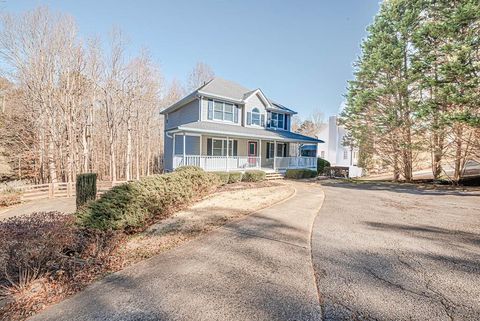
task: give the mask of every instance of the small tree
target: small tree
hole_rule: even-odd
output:
[[[83,174],[78,174],[76,181],[76,203],[77,209],[79,208],[91,200],[95,200],[97,192],[97,184],[96,186],[97,178],[97,173],[85,173]]]
[[[330,167],[330,162],[326,160],[319,157],[318,159],[317,157],[317,174],[319,175],[323,175],[326,167]]]

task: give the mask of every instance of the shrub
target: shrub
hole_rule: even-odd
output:
[[[245,171],[245,172],[243,175],[242,181],[249,182],[257,182],[265,180],[266,174],[264,171],[258,170],[247,170],[249,171]]]
[[[21,201],[21,192],[15,189],[9,188],[0,193],[0,207],[5,207],[20,203]]]
[[[64,269],[69,257],[65,253],[74,244],[75,234],[74,217],[57,212],[47,212],[45,213],[36,213],[26,216],[13,217],[0,222],[0,263],[0,278],[2,285],[13,284],[20,288],[46,273],[59,269]]]
[[[326,160],[321,158],[317,158],[317,171],[318,175],[324,175],[324,170],[326,167],[330,167],[330,165],[329,161]]]
[[[96,199],[97,189],[96,183],[97,179],[97,173],[86,173],[77,175],[76,182],[76,207],[79,208],[88,202]]]
[[[185,206],[195,200],[199,199],[213,191],[221,183],[216,175],[209,173],[197,168],[184,168],[180,170],[166,174],[150,176],[137,181],[126,183],[112,188],[95,201],[78,210],[76,214],[79,222],[82,226],[91,227],[103,230],[122,230],[144,227],[155,217],[168,215],[174,210]]]
[[[242,172],[230,172],[229,175],[228,183],[230,184],[240,182],[242,179]]]
[[[229,176],[230,176],[229,172],[225,172],[219,171],[217,172],[213,172],[218,178],[221,183],[221,185],[225,185],[229,183]]]
[[[195,166],[181,166],[177,168],[176,167],[175,172],[178,172],[187,171],[191,172],[198,171],[202,172],[204,171],[201,167]]]
[[[293,179],[312,178],[317,176],[317,172],[313,170],[307,169],[287,169],[285,176],[287,178]]]
[[[115,253],[125,238],[122,234],[111,231],[105,232],[96,230],[79,228],[75,223],[75,217],[58,212],[40,212],[29,215],[13,217],[0,222],[0,290],[0,296],[9,296],[8,302],[5,306],[0,305],[0,319],[4,320],[17,319],[25,319],[35,311],[41,309],[44,304],[65,296],[81,288],[96,277],[108,271],[118,270],[121,266],[121,260]]]

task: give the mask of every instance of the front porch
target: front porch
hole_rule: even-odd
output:
[[[197,166],[207,171],[243,171],[251,169],[256,169],[268,172],[286,171],[288,169],[308,169],[317,170],[317,165],[316,157],[303,157],[299,155],[300,146],[301,142],[273,140],[256,138],[246,138],[214,135],[216,136],[187,133],[173,134],[173,158],[172,165],[173,169],[183,166]]]
[[[288,169],[309,169],[316,170],[316,157],[275,157],[272,166],[268,166],[268,164],[263,164],[267,167],[262,166],[260,157],[240,156],[218,156],[182,155],[175,155],[173,162],[174,169],[181,166],[197,166],[207,171],[243,171],[251,169],[257,169],[269,172],[284,171]]]

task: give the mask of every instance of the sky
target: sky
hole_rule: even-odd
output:
[[[162,72],[167,80],[177,79],[184,83],[198,60],[211,65],[217,76],[237,82],[250,89],[260,88],[269,97],[297,111],[303,119],[314,113],[321,112],[327,117],[338,113],[344,99],[347,83],[353,76],[352,64],[360,53],[360,44],[366,33],[366,28],[372,21],[379,8],[379,0],[318,0],[314,1],[236,0],[209,0],[195,1],[173,0],[168,1],[72,0],[55,1],[25,0],[5,0],[1,5],[1,11],[17,13],[47,5],[52,10],[70,14],[76,19],[80,35],[84,37],[99,37],[106,40],[112,28],[119,28],[128,38],[132,56],[142,48],[147,48],[155,62],[159,64]]]

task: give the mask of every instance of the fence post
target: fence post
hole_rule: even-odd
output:
[[[48,198],[52,198],[54,195],[54,184],[53,182],[49,184],[48,187]]]

